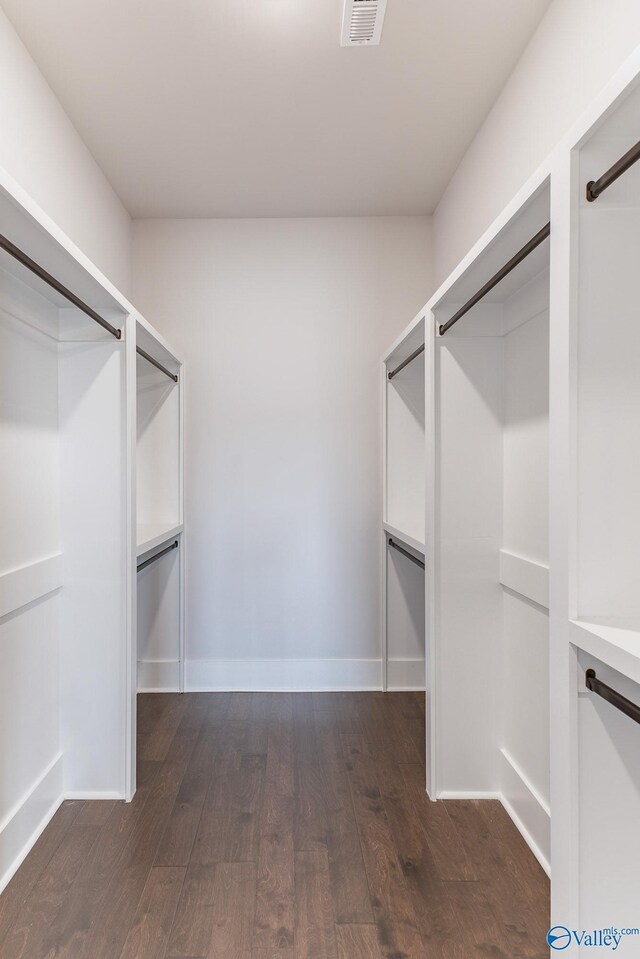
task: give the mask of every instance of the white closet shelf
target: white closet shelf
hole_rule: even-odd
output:
[[[184,528],[182,523],[175,524],[167,523],[157,523],[153,524],[139,524],[137,528],[137,558],[145,553],[160,546],[170,539],[182,533]]]
[[[577,620],[571,621],[570,639],[573,644],[634,681],[640,684],[640,623],[636,620],[632,622],[621,621],[615,624],[605,619],[597,621]]]
[[[419,540],[389,523],[383,522],[383,529],[389,536],[397,540],[401,543],[407,546],[424,557],[425,553],[425,543]]]

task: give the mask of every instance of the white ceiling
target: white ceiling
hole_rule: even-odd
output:
[[[431,213],[466,149],[549,4],[549,0],[389,0],[380,47],[340,48],[342,0],[0,0],[10,19],[122,201],[134,217],[232,217],[412,214]]]

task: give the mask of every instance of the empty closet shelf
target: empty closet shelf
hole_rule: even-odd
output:
[[[585,652],[614,669],[621,674],[640,684],[640,624],[620,622],[615,624],[602,620],[596,622],[579,619],[571,621],[570,641],[577,648]]]
[[[183,532],[183,524],[164,524],[159,523],[155,524],[140,524],[137,528],[137,555],[138,557],[160,546],[167,541]]]
[[[424,542],[416,538],[387,522],[383,522],[383,529],[386,534],[403,545],[418,553],[424,558],[425,553],[425,546]]]

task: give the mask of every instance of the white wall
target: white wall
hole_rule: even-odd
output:
[[[126,296],[129,292],[131,222],[129,216],[3,12],[0,8],[0,163],[75,243]]]
[[[554,0],[502,92],[452,178],[434,214],[435,242],[435,279],[440,284],[578,118],[601,89],[640,42],[640,5],[637,0],[611,0],[604,8],[601,0]]]
[[[182,354],[186,364],[186,444],[187,680],[191,685],[230,686],[378,685],[380,681],[379,563],[380,559],[380,355],[432,292],[430,222],[426,217],[343,219],[139,221],[134,224],[134,302]]]

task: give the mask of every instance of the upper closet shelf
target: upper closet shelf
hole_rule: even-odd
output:
[[[154,524],[140,524],[137,528],[137,556],[138,558],[145,553],[157,548],[169,540],[182,533],[184,528],[182,523],[174,524],[168,524],[156,523]]]
[[[383,530],[392,538],[398,541],[417,553],[424,557],[425,553],[425,543],[419,540],[389,523],[383,521]]]
[[[638,622],[613,624],[604,620],[597,622],[582,620],[572,620],[570,638],[573,645],[595,657],[623,675],[640,684],[640,630]]]

